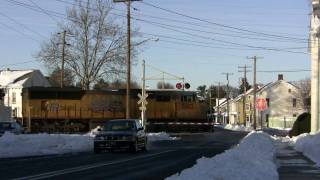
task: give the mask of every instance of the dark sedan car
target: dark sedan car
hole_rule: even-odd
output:
[[[139,150],[146,150],[147,142],[147,137],[145,132],[139,121],[139,120],[124,119],[122,120],[111,120],[105,123],[102,128],[96,136],[94,140],[94,152],[99,153],[103,150],[109,150],[111,151],[117,149],[123,149],[130,150],[135,152]]]

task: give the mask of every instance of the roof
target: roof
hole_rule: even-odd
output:
[[[51,86],[47,79],[46,79],[40,71],[41,70],[4,70],[0,71],[0,87],[5,87],[5,88],[9,87],[13,88],[18,87],[29,87],[36,86],[47,87]]]
[[[260,91],[260,93],[265,90],[281,83],[285,83],[290,85],[294,87],[295,88],[299,89],[299,88],[291,83],[284,80],[280,80],[273,82],[269,83],[261,88],[261,89],[258,90],[259,93]]]
[[[11,84],[17,84],[21,85],[26,81],[29,76],[34,70],[2,70],[4,71],[0,71],[0,86],[7,86]]]

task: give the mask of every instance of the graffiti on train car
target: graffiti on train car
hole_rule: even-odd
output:
[[[124,112],[125,108],[124,110],[123,103],[120,101],[114,101],[110,102],[100,101],[94,101],[96,102],[92,102],[90,106],[91,111],[96,112],[103,112],[107,111],[114,112]]]

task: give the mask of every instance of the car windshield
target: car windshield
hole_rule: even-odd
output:
[[[0,123],[0,130],[11,130],[12,128],[11,123]]]
[[[130,131],[134,130],[135,126],[134,127],[134,122],[128,121],[118,121],[116,122],[107,122],[104,127],[103,130],[104,131]]]

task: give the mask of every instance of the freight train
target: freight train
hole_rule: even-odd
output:
[[[125,118],[125,104],[126,89],[94,90],[87,91],[74,88],[56,88],[32,87],[30,88],[25,88],[22,93],[22,117],[17,119],[32,132],[67,132],[71,133],[78,132],[85,132],[103,123],[108,120],[115,119],[121,119]],[[150,131],[189,131],[207,130],[211,129],[206,117],[207,107],[206,103],[199,101],[195,92],[191,91],[173,90],[146,90],[149,95],[147,99],[148,103],[146,112],[147,118],[147,129]],[[131,114],[131,118],[139,118],[141,114],[137,103],[138,99],[138,94],[142,91],[139,89],[132,89],[130,102]]]

